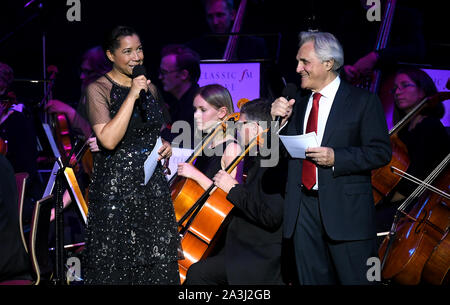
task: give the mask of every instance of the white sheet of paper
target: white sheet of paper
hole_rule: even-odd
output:
[[[157,164],[159,155],[158,152],[162,145],[161,137],[159,137],[156,142],[155,146],[150,154],[147,158],[144,163],[144,185],[146,185],[150,179],[153,174]]]
[[[306,149],[310,147],[319,147],[318,140],[315,132],[311,132],[306,134],[300,135],[289,136],[285,135],[279,135],[282,142],[291,156],[294,158],[299,158],[306,159],[305,153]]]

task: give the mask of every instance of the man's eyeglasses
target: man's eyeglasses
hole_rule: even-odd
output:
[[[395,85],[392,89],[391,91],[393,95],[394,94],[395,94],[398,88],[399,89],[403,90],[410,87],[418,87],[415,84],[411,83],[402,83],[398,86]]]
[[[178,72],[181,70],[174,70],[170,71],[162,69],[160,69],[159,72],[160,75],[164,76],[171,73]]]

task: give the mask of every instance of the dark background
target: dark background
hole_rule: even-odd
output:
[[[16,78],[42,79],[43,73],[42,33],[46,32],[46,55],[47,65],[54,64],[59,69],[53,93],[53,97],[75,105],[80,94],[79,68],[81,55],[89,48],[101,44],[105,32],[113,26],[121,24],[133,26],[139,33],[144,46],[145,60],[149,76],[158,85],[157,73],[160,57],[160,51],[163,46],[170,43],[184,43],[208,31],[201,0],[127,1],[107,0],[92,1],[81,0],[81,22],[69,22],[65,16],[69,7],[65,0],[51,1],[36,1],[24,10],[24,5],[30,1],[16,0],[2,0],[0,6],[0,61],[8,64],[13,68]],[[280,56],[275,63],[281,75],[289,81],[294,80],[295,74],[298,33],[310,25],[308,17],[315,14],[318,26],[322,29],[332,32],[334,23],[338,21],[343,12],[356,7],[360,8],[360,0],[337,1],[323,0],[312,1],[288,0],[269,0],[261,1],[249,0],[242,31],[248,33],[281,34]],[[423,28],[427,53],[421,64],[429,64],[435,67],[450,67],[450,62],[446,59],[450,49],[450,36],[448,32],[448,12],[443,6],[443,1],[400,1],[422,13],[423,19]],[[26,83],[15,83],[14,88],[17,94],[25,102],[32,103],[39,102],[43,95],[42,85]],[[276,39],[268,38],[269,51],[274,58],[277,48]],[[43,10],[36,7],[38,2],[43,2]],[[239,1],[235,1],[235,6],[239,6]],[[37,13],[36,19],[31,17]]]

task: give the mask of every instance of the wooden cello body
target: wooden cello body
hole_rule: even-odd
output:
[[[421,186],[406,200],[407,204],[416,202],[409,213],[405,213],[396,226],[395,237],[387,236],[379,249],[379,257],[386,260],[382,272],[383,279],[390,279],[400,284],[409,285],[416,285],[422,282],[433,284],[449,284],[450,252],[449,228],[450,224],[450,200],[448,195],[443,196],[438,193],[426,190]],[[438,189],[448,191],[450,183],[450,154],[425,182]]]
[[[185,281],[187,272],[190,266],[198,261],[207,257],[213,249],[215,243],[220,235],[224,223],[227,217],[233,208],[233,205],[226,199],[227,193],[217,187],[211,194],[195,216],[191,219],[188,218],[179,228],[180,233],[184,229],[186,230],[182,235],[182,241],[181,243],[183,251],[184,259],[178,262],[179,266],[181,284]],[[196,182],[189,179],[186,183],[193,183],[197,191],[198,199],[205,191]],[[195,205],[192,196],[190,202]],[[177,216],[177,221],[181,220]],[[190,219],[192,222],[188,224]]]
[[[215,242],[220,234],[228,215],[233,208],[233,204],[226,199],[227,193],[212,184],[183,215],[178,221],[180,232],[182,239],[182,246],[184,255],[184,259],[179,262],[180,277],[182,284],[185,280],[187,271],[192,264],[208,256],[214,246]],[[260,142],[259,137],[256,137],[244,150],[240,155],[236,157],[230,165],[226,168],[226,172],[231,173],[252,148]],[[202,187],[197,184],[198,188]]]

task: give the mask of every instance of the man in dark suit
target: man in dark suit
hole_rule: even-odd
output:
[[[367,258],[377,255],[374,207],[371,184],[371,170],[387,164],[391,157],[391,149],[384,112],[377,96],[352,86],[340,79],[337,70],[343,65],[343,53],[341,45],[332,34],[320,32],[301,32],[300,37],[300,47],[297,54],[298,65],[297,72],[301,77],[303,93],[289,101],[284,98],[277,99],[272,105],[271,116],[282,116],[282,134],[295,135],[316,131],[319,147],[306,149],[306,160],[290,158],[286,194],[284,220],[284,234],[286,238],[293,238],[297,266],[300,284],[367,284]]]
[[[260,162],[264,159],[261,155],[253,156],[244,159],[249,171],[245,184],[240,184],[230,175],[221,169],[213,178],[215,185],[222,189],[228,194],[226,198],[233,204],[232,217],[226,232],[225,245],[217,255],[209,257],[190,266],[187,275],[186,284],[225,285],[270,285],[283,284],[281,272],[282,228],[283,209],[286,163],[279,162],[275,167],[262,167]],[[270,103],[260,100],[254,100],[242,105],[238,128],[242,145],[246,144],[266,127],[270,125]]]

